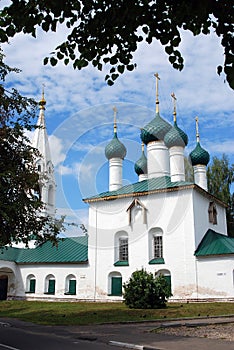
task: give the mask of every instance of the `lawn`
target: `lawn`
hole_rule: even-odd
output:
[[[123,303],[107,303],[69,302],[51,302],[29,301],[0,301],[0,317],[4,317],[17,318],[26,321],[47,325],[78,325],[93,324],[111,322],[125,322],[132,321],[155,320],[177,318],[207,316],[230,315],[234,315],[234,303],[168,303],[166,309],[152,309],[148,310],[130,309]]]

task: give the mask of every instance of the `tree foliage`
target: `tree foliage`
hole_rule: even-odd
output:
[[[213,157],[212,164],[208,167],[207,171],[208,187],[208,191],[215,196],[224,202],[228,206],[226,211],[227,213],[227,227],[229,236],[234,236],[234,195],[231,191],[231,187],[234,181],[234,164],[230,165],[228,157],[224,153],[222,158]]]
[[[0,50],[0,199],[0,247],[14,243],[24,242],[27,245],[32,236],[39,242],[50,239],[55,243],[57,242],[57,236],[60,226],[55,223],[53,219],[43,215],[43,210],[44,206],[36,192],[39,187],[39,176],[34,166],[37,152],[30,144],[25,134],[25,129],[31,130],[34,126],[31,122],[31,118],[35,116],[36,104],[34,101],[21,96],[15,89],[9,91],[5,89],[4,84],[6,76],[10,73],[20,71],[11,68],[4,63],[4,56]]]
[[[161,275],[157,277],[143,269],[133,272],[128,282],[124,284],[124,302],[129,308],[146,309],[162,308],[166,306],[167,299],[172,295],[171,292],[170,287],[165,278]]]
[[[191,1],[183,0],[176,1],[172,0],[104,0],[100,1],[74,0],[30,0],[26,1],[12,0],[10,5],[6,6],[1,12],[0,21],[0,42],[6,42],[17,33],[28,33],[36,37],[36,32],[38,25],[45,32],[56,31],[58,26],[64,23],[70,31],[65,41],[57,47],[50,57],[45,58],[45,64],[49,63],[54,67],[60,59],[66,65],[71,61],[75,69],[82,69],[90,63],[100,71],[105,64],[109,65],[109,73],[105,78],[110,86],[126,70],[132,71],[137,65],[133,60],[133,54],[137,49],[139,43],[145,41],[150,44],[156,38],[164,47],[170,62],[175,69],[182,70],[184,65],[184,61],[178,48],[181,41],[181,29],[190,31],[194,35],[204,34],[208,35],[211,31],[221,38],[221,44],[224,50],[224,63],[216,67],[219,75],[223,69],[229,84],[234,90],[234,44],[233,33],[234,13],[233,2],[224,0],[195,0]]]

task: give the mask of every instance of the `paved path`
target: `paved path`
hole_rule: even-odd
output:
[[[164,334],[150,332],[154,329],[162,325],[165,327],[170,326],[191,325],[189,326],[216,324],[234,323],[234,315],[231,317],[223,317],[190,319],[172,320],[164,322],[160,321],[150,322],[131,323],[109,324],[86,326],[42,326],[11,319],[0,319],[0,322],[5,322],[9,323],[14,327],[23,327],[29,331],[44,333],[48,333],[84,341],[108,344],[114,345],[120,348],[126,348],[144,350],[150,349],[161,350],[186,350],[190,349],[209,350],[234,350],[234,342],[207,338],[187,337]]]

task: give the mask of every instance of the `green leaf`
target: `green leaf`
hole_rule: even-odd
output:
[[[117,79],[119,76],[119,74],[112,74],[111,77],[113,81]]]
[[[109,79],[107,82],[108,85],[110,86],[114,85],[114,82],[113,81]]]
[[[220,64],[217,68],[217,74],[220,75],[223,69],[223,68]]]
[[[60,60],[64,58],[64,56],[61,52],[57,52],[57,58]]]
[[[169,60],[171,64],[172,62],[172,64],[176,61],[176,57],[172,55],[173,56],[169,56]]]
[[[53,67],[54,66],[57,64],[58,60],[56,58],[52,57],[50,59],[50,63]]]
[[[45,65],[47,65],[49,60],[49,57],[45,57],[43,63]]]
[[[166,46],[165,48],[165,52],[169,55],[171,55],[173,51],[173,47],[171,46]]]
[[[125,67],[124,65],[118,65],[117,70],[118,68],[119,73],[122,74],[124,73]]]
[[[64,64],[67,65],[68,65],[69,61],[69,58],[65,58],[67,59],[64,59]]]
[[[129,64],[129,66],[128,64],[126,68],[128,69],[126,70],[133,71],[135,67],[134,68],[134,64]]]

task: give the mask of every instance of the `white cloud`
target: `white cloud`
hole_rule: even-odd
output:
[[[53,135],[50,135],[49,138],[50,149],[51,153],[52,161],[55,167],[64,161],[66,157],[66,155],[63,151],[63,147],[62,140],[57,137]]]
[[[233,155],[234,149],[234,140],[228,140],[226,141],[221,141],[218,143],[214,142],[212,143],[208,142],[207,144],[208,150],[209,148],[210,153],[217,153],[222,154],[224,153],[228,155]]]

